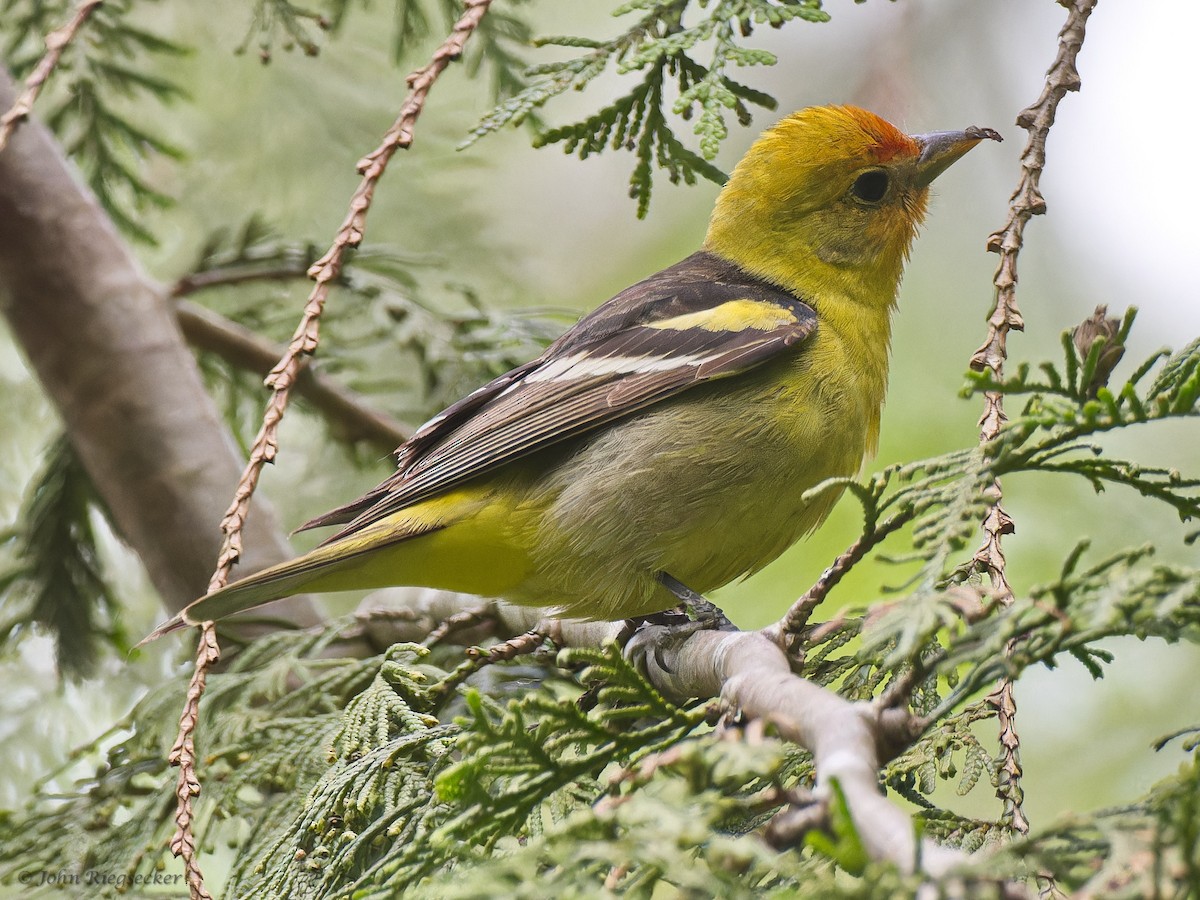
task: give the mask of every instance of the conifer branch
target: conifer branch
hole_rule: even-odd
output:
[[[62,26],[49,33],[45,38],[46,52],[24,83],[23,89],[7,112],[0,116],[0,153],[4,150],[16,129],[29,115],[43,86],[54,70],[62,54],[94,11],[105,0],[80,0],[70,20]]]
[[[27,117],[34,99],[42,92],[53,69],[57,96],[42,113],[43,123],[56,134],[104,209],[117,227],[133,239],[152,245],[156,242],[142,215],[149,209],[165,209],[174,201],[143,174],[142,164],[156,155],[182,160],[183,150],[127,115],[125,101],[133,97],[152,97],[165,104],[188,96],[181,86],[129,63],[136,50],[150,56],[185,54],[183,46],[127,22],[130,3],[79,2],[72,21],[41,38],[57,8],[67,8],[68,0],[51,3],[31,3],[32,10],[22,16],[15,8],[24,4],[6,3],[5,24],[15,26],[5,45],[13,71],[28,75],[25,92],[10,110],[13,120],[0,123],[0,148],[15,125]],[[78,35],[85,21],[89,32],[86,50],[76,47]],[[49,52],[35,57],[35,46],[45,42]],[[75,52],[65,55],[70,46]]]
[[[486,13],[492,0],[466,0],[465,11],[428,64],[408,75],[409,92],[396,119],[380,146],[357,164],[362,180],[351,199],[350,209],[329,251],[307,271],[315,283],[292,341],[264,382],[273,391],[246,467],[235,492],[235,497],[220,525],[225,538],[209,587],[209,593],[224,586],[242,551],[241,533],[263,466],[274,459],[278,449],[278,428],[306,358],[316,351],[319,339],[319,322],[330,288],[339,276],[347,252],[361,243],[374,191],[395,151],[411,146],[414,127],[434,83],[451,62],[460,58],[465,44]],[[208,669],[220,658],[212,622],[202,625],[196,663],[171,762],[180,767],[177,791],[177,830],[171,842],[172,852],[184,857],[191,900],[211,900],[195,859],[192,801],[200,792],[193,738]]]
[[[919,734],[923,723],[903,709],[886,707],[878,702],[853,703],[830,690],[793,674],[785,651],[763,632],[698,632],[681,641],[662,640],[664,631],[657,626],[641,630],[628,649],[642,659],[651,682],[668,696],[720,697],[723,703],[755,719],[764,719],[776,727],[781,735],[813,753],[818,796],[827,800],[835,790],[842,795],[857,833],[871,859],[893,863],[903,872],[921,871],[936,878],[967,859],[964,854],[915,837],[911,817],[878,791],[879,770],[885,758],[905,749]]]
[[[988,320],[988,337],[971,359],[971,368],[977,371],[987,370],[997,382],[1003,378],[1008,333],[1025,329],[1016,298],[1017,258],[1023,243],[1024,227],[1033,216],[1045,214],[1047,206],[1038,184],[1045,165],[1045,145],[1060,101],[1069,92],[1078,90],[1081,83],[1075,61],[1084,39],[1086,22],[1096,4],[1096,0],[1074,0],[1062,4],[1068,8],[1067,20],[1059,34],[1058,51],[1037,101],[1020,113],[1015,122],[1029,133],[1021,158],[1021,175],[1010,201],[1008,223],[988,238],[987,249],[1001,256],[995,277],[996,301]],[[1016,707],[1012,679],[1005,677],[987,699],[997,713],[1000,729],[1001,757],[997,794],[1004,804],[1004,819],[1020,834],[1028,834],[1029,825],[1022,808],[1020,741],[1015,725]],[[1014,531],[1014,522],[1002,507],[1002,488],[997,478],[988,495],[990,507],[983,521],[984,542],[972,559],[978,570],[987,572],[995,595],[1005,605],[1013,599],[1006,571],[1001,537]],[[980,442],[986,444],[998,436],[1006,420],[1001,391],[985,391],[985,407],[980,422]]]
[[[663,170],[671,183],[695,184],[700,177],[721,185],[728,177],[712,163],[728,133],[727,116],[732,114],[743,128],[751,122],[751,105],[774,110],[775,98],[732,77],[734,69],[774,65],[777,59],[771,52],[742,45],[760,27],[780,28],[796,20],[822,24],[830,19],[819,0],[721,0],[693,3],[689,0],[647,0],[620,5],[615,14],[638,16],[624,31],[604,41],[575,35],[542,37],[536,44],[584,51],[573,58],[536,65],[527,70],[528,83],[501,101],[472,131],[462,147],[503,128],[528,122],[535,129],[534,147],[557,145],[582,159],[610,150],[629,150],[636,159],[629,183],[629,196],[636,200],[639,219],[648,213],[655,168]],[[542,108],[569,91],[581,90],[610,69],[620,75],[637,77],[638,83],[626,93],[580,121],[547,129],[539,116]],[[686,145],[676,132],[675,119],[694,122],[692,131],[699,143],[699,152]],[[710,48],[712,53],[704,63],[697,56]]]
[[[673,641],[661,626],[647,626],[636,632],[625,652],[637,660],[652,685],[670,699],[719,698],[724,706],[770,724],[784,737],[813,753],[819,798],[828,802],[835,790],[842,795],[854,826],[871,860],[893,862],[901,871],[939,877],[965,861],[967,855],[915,837],[911,817],[878,791],[881,764],[907,749],[927,726],[927,721],[906,711],[890,694],[876,701],[855,703],[791,671],[791,662],[778,640],[778,625],[756,632],[701,631]],[[596,647],[614,639],[622,627],[617,623],[567,621],[558,622],[555,642],[568,647]],[[505,625],[515,633],[537,627],[539,611],[501,604],[497,610]],[[792,830],[798,838],[804,829]]]
[[[196,765],[197,760],[194,739],[199,720],[199,703],[204,691],[208,672],[221,656],[213,623],[207,622],[202,626],[193,673],[188,688],[185,705],[180,717],[178,736],[168,758],[170,764],[179,768],[176,784],[176,830],[170,841],[170,849],[175,856],[184,859],[185,877],[192,900],[212,900],[212,895],[204,888],[203,876],[197,860],[197,850],[194,832],[194,816],[193,801],[199,796],[201,788]]]

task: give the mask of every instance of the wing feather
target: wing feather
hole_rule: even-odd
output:
[[[694,385],[743,372],[781,354],[814,332],[816,313],[793,295],[752,277],[713,255],[701,252],[618,295],[571,329],[540,357],[494,380],[430,421],[397,451],[399,471],[361,499],[308,524],[348,524],[329,540],[337,540],[406,507],[505,464],[647,408]],[[751,313],[751,326],[729,328],[732,309],[741,323]]]

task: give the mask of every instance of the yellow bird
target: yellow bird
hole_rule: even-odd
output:
[[[980,141],[1000,136],[982,128],[909,136],[871,112],[848,106],[806,108],[783,119],[755,141],[718,197],[702,250],[623,291],[577,323],[537,358],[493,380],[428,421],[397,452],[398,472],[364,496],[303,526],[342,525],[323,545],[293,560],[263,570],[195,601],[147,639],[303,591],[332,591],[419,584],[554,609],[562,616],[607,620],[651,614],[758,570],[823,521],[838,496],[832,489],[806,500],[805,492],[830,477],[853,476],[876,446],[889,362],[890,322],[905,261],[926,209],[930,182]]]

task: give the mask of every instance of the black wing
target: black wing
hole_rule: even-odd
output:
[[[349,523],[329,540],[335,540],[437,493],[558,442],[573,438],[667,398],[696,384],[745,371],[796,345],[816,329],[816,313],[792,294],[753,277],[714,255],[702,251],[622,292],[576,324],[538,358],[495,379],[424,424],[397,452],[399,472],[360,499],[305,524],[304,528]]]

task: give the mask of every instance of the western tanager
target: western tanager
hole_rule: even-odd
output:
[[[761,568],[825,519],[839,491],[804,493],[827,478],[854,475],[876,444],[887,379],[891,319],[903,266],[925,212],[931,181],[993,130],[979,128],[909,136],[872,113],[848,105],[799,110],[764,133],[741,160],[717,200],[702,250],[616,295],[577,323],[537,358],[493,380],[425,423],[397,452],[398,471],[374,491],[303,526],[342,526],[326,543],[294,560],[265,569],[193,602],[151,637],[299,592],[424,585],[557,609],[561,615],[604,620],[646,615],[674,607],[685,589],[703,593]]]

